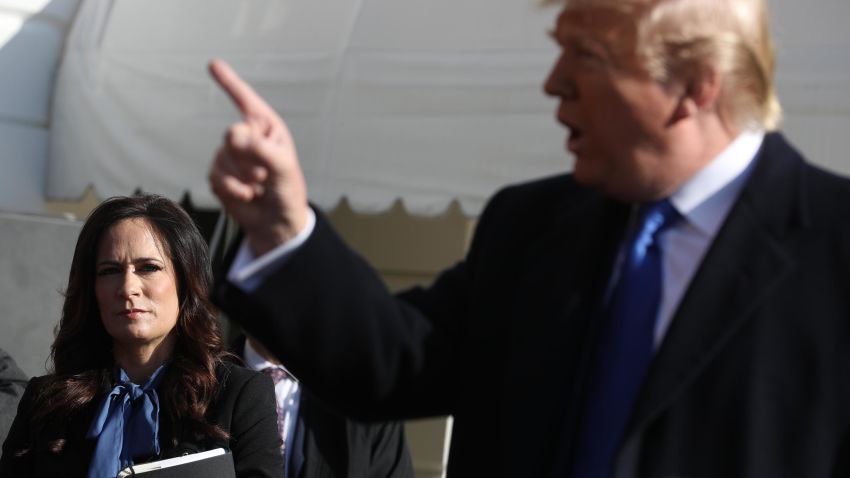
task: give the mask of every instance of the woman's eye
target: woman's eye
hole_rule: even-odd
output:
[[[105,267],[98,270],[97,273],[98,276],[104,276],[119,273],[120,271],[121,270],[116,267]]]
[[[141,272],[149,273],[158,271],[162,269],[161,267],[155,264],[145,264],[141,266],[137,269]]]

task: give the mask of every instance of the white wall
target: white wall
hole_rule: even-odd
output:
[[[53,338],[53,330],[59,319],[63,300],[61,293],[66,287],[73,251],[81,224],[75,221],[0,213],[0,301],[0,347],[10,353],[28,377],[45,374],[45,364]]]
[[[768,0],[773,16],[773,33],[776,41],[778,93],[786,114],[781,128],[810,161],[850,176],[850,94],[850,31],[846,23],[850,15],[850,0]]]

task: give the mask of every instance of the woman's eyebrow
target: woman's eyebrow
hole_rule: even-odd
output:
[[[141,257],[133,260],[132,263],[149,262],[157,262],[161,263],[165,262],[161,259],[156,257]],[[119,265],[122,263],[113,259],[107,259],[98,262],[97,265]]]
[[[153,261],[158,262],[163,262],[163,260],[159,258],[155,257],[141,257],[133,260],[134,263],[139,262],[149,262]]]

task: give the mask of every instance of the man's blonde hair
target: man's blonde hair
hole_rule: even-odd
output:
[[[568,11],[595,8],[612,9],[626,14],[633,19],[637,34],[636,57],[649,74],[662,84],[673,79],[697,78],[712,71],[723,77],[719,100],[720,109],[737,128],[760,127],[769,130],[776,129],[781,118],[781,109],[774,87],[774,55],[765,0],[544,0],[545,3],[562,3]]]

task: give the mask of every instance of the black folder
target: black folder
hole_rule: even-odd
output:
[[[142,478],[236,478],[232,455],[230,450],[219,449],[163,460],[131,466],[126,468],[119,473],[117,478],[135,477]]]

